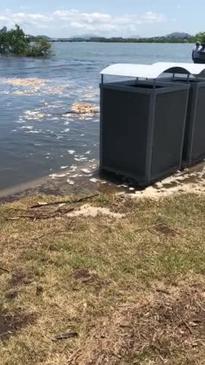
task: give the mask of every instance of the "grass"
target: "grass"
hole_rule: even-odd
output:
[[[35,197],[0,205],[0,349],[1,363],[5,365],[56,365],[135,364],[146,365],[150,364],[189,365],[205,364],[205,236],[204,231],[205,197],[196,195],[183,195],[156,201],[146,200],[135,200],[107,194],[91,198],[89,202],[92,206],[108,207],[111,211],[123,214],[123,218],[115,219],[111,216],[84,217],[71,217],[66,215],[66,209],[72,207],[76,209],[84,203],[73,203],[73,197],[63,198],[71,202],[60,208],[59,214],[55,215],[57,206],[47,206],[33,209],[30,207],[40,201],[56,201],[56,197]]]

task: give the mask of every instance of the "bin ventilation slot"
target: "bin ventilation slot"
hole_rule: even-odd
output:
[[[105,68],[101,73],[102,77],[104,75],[120,76],[149,79],[156,79],[164,73],[183,74],[195,76],[195,77],[200,76],[202,77],[203,71],[205,71],[205,65],[202,64],[184,63],[160,62],[149,65],[135,64],[114,64]]]

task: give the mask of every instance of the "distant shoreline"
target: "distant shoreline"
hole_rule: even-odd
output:
[[[58,37],[54,38],[50,37],[46,37],[47,41],[54,42],[86,42],[91,43],[95,42],[100,43],[175,43],[180,43],[184,44],[188,43],[195,43],[198,38],[198,35],[192,35],[187,33],[181,32],[177,32],[162,36],[143,37],[133,36],[129,37],[115,36],[108,37],[93,35],[82,36],[68,37]]]
[[[137,44],[194,44],[194,41],[186,41],[186,42],[181,40],[179,41],[167,41],[169,40],[163,41],[155,41],[137,40],[88,40],[84,39],[80,40],[62,39],[52,40],[49,39],[48,42],[55,43],[118,43]]]

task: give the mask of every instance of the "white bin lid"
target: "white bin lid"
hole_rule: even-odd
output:
[[[135,64],[114,64],[107,67],[101,71],[102,76],[103,75],[121,76],[130,77],[141,78],[154,79],[158,78],[161,74],[165,73],[175,73],[186,74],[196,76],[200,75],[205,69],[205,64],[183,63],[163,62],[160,62],[149,65]]]

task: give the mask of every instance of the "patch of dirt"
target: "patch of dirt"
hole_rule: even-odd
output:
[[[34,324],[36,320],[36,315],[32,313],[27,313],[21,312],[10,314],[5,310],[1,312],[0,313],[0,341],[4,341],[9,339],[10,337],[15,335],[18,331],[26,327],[31,324]]]
[[[106,208],[92,206],[88,204],[81,206],[80,209],[74,211],[67,214],[68,217],[76,217],[80,216],[89,217],[95,217],[99,215],[107,216],[113,218],[119,219],[125,217],[123,214],[112,212],[110,209]]]
[[[10,290],[5,293],[5,298],[8,299],[13,299],[17,298],[18,294],[18,291],[16,290]]]
[[[33,282],[33,277],[31,273],[24,272],[23,270],[19,269],[20,270],[16,270],[13,274],[12,272],[11,280],[10,278],[9,283],[11,286],[12,287],[16,287],[24,285],[28,285]]]
[[[174,237],[176,236],[178,232],[172,228],[171,228],[167,225],[163,223],[159,223],[154,226],[154,230],[159,233],[160,233],[166,236],[170,236]]]
[[[205,293],[201,287],[198,291],[192,287],[186,291],[182,290],[175,296],[171,295],[155,294],[146,299],[140,299],[138,303],[130,305],[125,305],[118,310],[109,318],[105,320],[101,320],[90,333],[89,336],[82,341],[79,348],[70,358],[68,362],[69,365],[99,365],[110,364],[114,365],[123,364],[154,364],[152,365],[165,364],[172,365],[175,361],[178,353],[184,360],[183,365],[189,363],[191,356],[194,363],[194,356],[198,356],[204,345],[205,337]]]
[[[43,294],[44,290],[44,288],[40,285],[39,284],[36,288],[36,296],[39,296]]]
[[[83,281],[89,279],[90,279],[91,275],[92,275],[88,269],[78,269],[74,271],[73,274],[72,273],[74,279],[77,280]]]
[[[88,269],[83,268],[81,269],[77,269],[72,273],[72,277],[77,281],[87,285],[92,284],[97,288],[95,289],[100,289],[106,285],[108,285],[108,283],[107,281],[102,279],[95,273],[88,270]]]

